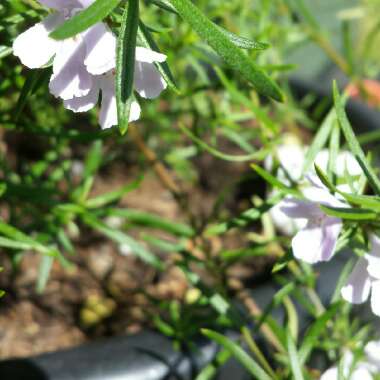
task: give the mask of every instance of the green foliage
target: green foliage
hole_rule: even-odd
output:
[[[348,248],[360,256],[367,251],[369,234],[379,232],[380,184],[374,158],[366,150],[369,142],[378,144],[379,132],[357,136],[347,118],[345,107],[348,95],[341,96],[334,85],[334,106],[327,110],[325,100],[308,112],[315,99],[310,93],[298,102],[288,89],[287,74],[295,68],[291,53],[310,39],[355,82],[375,73],[376,64],[363,59],[369,55],[379,27],[375,25],[364,48],[354,49],[353,21],[342,21],[342,50],[335,49],[328,33],[309,9],[306,1],[190,0],[139,0],[117,1],[99,0],[56,29],[51,36],[59,40],[74,36],[100,21],[105,21],[118,37],[116,76],[118,127],[104,131],[98,130],[95,110],[85,114],[71,114],[49,96],[47,84],[52,71],[50,65],[39,70],[25,72],[12,54],[12,42],[17,35],[46,15],[46,10],[33,1],[13,0],[0,5],[2,39],[0,43],[0,123],[7,151],[0,143],[1,203],[6,209],[0,221],[0,246],[17,272],[21,260],[32,251],[39,257],[38,278],[35,285],[42,298],[55,262],[67,269],[73,267],[79,238],[101,237],[116,244],[128,246],[132,254],[158,277],[171,265],[184,274],[189,288],[184,299],[150,300],[155,307],[151,320],[155,328],[172,339],[178,348],[190,352],[201,334],[222,347],[212,362],[195,374],[197,380],[213,379],[227,361],[234,357],[256,379],[318,379],[321,372],[313,367],[317,355],[325,369],[339,362],[346,348],[353,350],[358,358],[362,357],[364,344],[371,338],[372,327],[353,317],[347,304],[341,301],[340,291],[352,269],[355,258],[344,268],[329,305],[323,305],[316,288],[319,270],[294,260],[291,250],[291,238],[276,230],[269,213],[284,197],[301,197],[306,178],[295,180],[291,172],[279,177],[284,165],[276,160],[277,150],[289,134],[308,145],[302,170],[304,175],[313,169],[330,193],[345,202],[345,207],[320,206],[323,213],[344,220],[337,250]],[[169,87],[157,101],[144,101],[134,92],[135,46],[142,46],[167,55],[167,62],[154,63]],[[151,211],[150,199],[146,208],[128,207],[131,193],[140,190],[145,178],[154,174],[165,191],[154,189],[151,195],[171,200],[176,206],[169,218]],[[245,282],[234,274],[251,266],[262,269],[279,288],[261,309],[251,298]],[[348,174],[337,176],[336,159],[347,144],[364,172],[357,178]],[[128,173],[128,181],[98,192],[97,181],[115,166]],[[128,129],[131,101],[138,99],[143,109],[141,123]],[[330,159],[325,171],[313,163],[322,149],[329,149]],[[300,310],[310,321],[306,331],[300,330]],[[280,309],[285,317],[283,321],[273,318],[272,313]],[[234,340],[224,334],[226,330],[234,330]],[[116,227],[108,222],[113,218],[120,222]],[[340,189],[341,184],[349,185],[350,191]],[[260,95],[280,101],[271,102]]]
[[[116,86],[117,108],[119,129],[122,134],[126,133],[129,122],[130,110],[133,99],[133,82],[135,62],[135,53],[139,14],[139,0],[130,0],[125,8],[119,33],[117,51],[116,74]]]

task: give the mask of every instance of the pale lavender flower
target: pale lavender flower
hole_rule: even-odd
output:
[[[41,68],[53,60],[53,74],[49,83],[50,92],[55,96],[65,100],[88,95],[93,86],[93,75],[99,75],[105,73],[115,67],[116,43],[115,37],[104,23],[97,23],[85,31],[71,38],[61,41],[57,41],[49,37],[49,33],[76,13],[92,4],[94,0],[38,0],[41,4],[53,8],[56,12],[48,16],[42,21],[18,36],[13,43],[13,53],[19,57],[22,63],[29,68]]]
[[[338,238],[342,228],[342,219],[326,215],[321,209],[320,205],[336,207],[341,207],[345,205],[338,200],[325,188],[314,181],[313,186],[305,188],[302,192],[306,200],[301,200],[293,197],[285,198],[281,205],[281,211],[289,217],[293,219],[300,219],[305,221],[305,226],[292,238],[292,248],[295,257],[308,263],[313,264],[322,261],[329,261],[332,257],[334,253]]]
[[[111,70],[107,74],[98,76],[93,76],[93,85],[90,91],[86,96],[76,97],[72,99],[64,101],[64,106],[69,109],[75,112],[84,112],[94,107],[98,101],[100,92],[102,93],[101,112],[100,110],[99,121],[103,129],[109,128],[117,124],[117,112],[115,90],[115,71]],[[158,62],[162,62],[166,60],[166,56],[146,48],[140,47],[136,47],[136,58],[134,78],[135,89],[142,98],[153,98],[158,96],[166,87],[166,83],[153,63]],[[141,109],[137,101],[133,101],[131,107],[129,122],[139,119]]]
[[[21,62],[30,68],[39,68],[46,65],[53,59],[53,74],[50,81],[49,88],[52,94],[64,100],[64,107],[75,112],[84,112],[90,110],[97,104],[100,93],[102,94],[101,110],[99,116],[99,122],[103,129],[109,128],[117,124],[117,114],[115,88],[116,44],[116,38],[104,23],[98,23],[74,37],[61,41],[56,41],[49,37],[49,33],[59,25],[79,11],[91,5],[94,0],[39,0],[41,4],[45,5],[57,11],[16,38],[13,45],[14,54],[20,58]],[[157,97],[167,85],[154,63],[166,61],[166,56],[157,52],[141,47],[137,47],[134,77],[134,87],[141,97],[149,99]],[[134,121],[139,118],[141,111],[138,101],[132,101],[129,121]]]
[[[309,147],[303,145],[292,135],[285,135],[284,139],[284,143],[276,147],[276,155],[278,160],[281,165],[278,169],[276,175],[279,180],[287,185],[291,184],[290,179],[295,182],[302,182],[303,169],[305,162],[306,152]],[[282,210],[282,201],[271,208],[269,212],[274,225],[281,233],[288,236],[292,236],[305,226],[305,219],[299,219],[289,218]],[[339,177],[343,177],[346,171],[353,177],[359,176],[362,172],[361,168],[352,154],[348,151],[341,151],[337,156],[335,164],[335,174]],[[329,153],[328,149],[322,149],[317,155],[314,162],[325,172],[327,171],[329,158]],[[272,170],[273,166],[273,158],[270,154],[264,161],[264,165],[267,170]],[[337,185],[339,190],[349,192],[351,191],[350,186],[344,183]],[[354,185],[357,185],[358,181],[353,180]],[[315,173],[313,166],[310,173]],[[271,195],[276,194],[274,190]]]
[[[372,234],[370,238],[371,246],[371,251],[359,259],[347,281],[346,285],[341,290],[342,297],[347,301],[353,304],[361,304],[367,301],[370,296],[370,298],[372,311],[375,315],[380,316],[380,238]]]

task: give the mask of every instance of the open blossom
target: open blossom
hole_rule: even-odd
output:
[[[276,153],[278,160],[281,165],[277,171],[276,175],[279,180],[287,185],[291,184],[290,180],[296,182],[302,181],[303,168],[305,163],[306,152],[308,147],[301,144],[291,135],[285,137],[285,143],[276,147]],[[289,218],[282,210],[283,203],[279,201],[269,212],[274,225],[279,231],[285,235],[292,236],[305,226],[306,220],[301,218]],[[362,172],[361,168],[352,154],[348,151],[341,151],[338,155],[335,164],[335,174],[339,177],[343,177],[346,171],[353,177],[358,177]],[[326,148],[317,153],[315,163],[325,172],[327,171],[329,158],[329,152]],[[267,170],[272,170],[273,166],[273,157],[269,156],[265,161],[264,165]],[[351,190],[348,184],[339,184],[337,187],[342,191],[349,192]],[[311,173],[314,173],[314,167],[311,167]],[[357,183],[354,179],[353,184]]]
[[[42,21],[18,36],[15,40],[13,46],[14,54],[19,57],[22,63],[29,68],[40,68],[52,62],[53,70],[49,85],[50,92],[55,96],[62,99],[66,108],[76,112],[84,112],[90,110],[97,104],[101,92],[102,98],[99,121],[103,129],[117,125],[117,114],[115,90],[116,38],[109,28],[102,22],[97,23],[85,31],[73,37],[61,41],[57,41],[49,37],[49,33],[77,12],[91,5],[95,0],[38,0],[42,4],[57,11],[48,16]],[[134,87],[141,97],[149,99],[157,97],[167,86],[165,81],[155,66],[155,62],[162,62],[166,60],[166,56],[146,48],[137,47],[134,77]],[[139,118],[141,110],[137,101],[133,101],[131,106],[130,121],[134,121]]]
[[[14,54],[19,57],[22,63],[26,66],[33,69],[43,67],[53,60],[53,73],[49,86],[50,92],[57,97],[66,100],[87,95],[93,87],[93,75],[100,75],[115,67],[116,45],[115,37],[105,24],[100,22],[74,37],[61,41],[57,41],[49,37],[49,33],[76,13],[92,4],[94,0],[38,0],[41,4],[52,8],[56,11],[17,37],[14,42],[13,49]]]
[[[371,245],[370,252],[364,255],[364,257],[360,258],[356,264],[353,271],[349,277],[346,284],[341,291],[342,297],[349,302],[355,304],[360,304],[366,302],[370,296],[371,300],[371,309],[375,315],[380,316],[380,238],[372,234],[370,239]]]
[[[293,197],[285,198],[281,204],[281,211],[290,218],[305,220],[305,226],[292,238],[292,248],[295,257],[308,263],[313,264],[322,261],[329,261],[333,256],[338,238],[342,228],[342,219],[326,215],[321,209],[320,205],[335,207],[341,207],[345,205],[338,200],[325,188],[317,183],[314,183],[313,186],[305,188],[303,192],[305,199],[301,200]]]
[[[101,112],[100,110],[99,121],[103,129],[109,128],[117,124],[117,111],[115,89],[115,70],[112,70],[105,74],[97,76],[93,76],[93,85],[90,91],[86,96],[76,97],[64,101],[64,106],[69,109],[75,112],[84,112],[89,110],[97,104],[100,92],[102,93]],[[166,83],[153,63],[158,62],[162,62],[166,60],[166,56],[146,48],[140,47],[136,47],[136,58],[134,77],[134,83],[135,89],[141,97],[150,99],[158,96],[166,87]],[[133,101],[131,107],[129,121],[134,121],[139,118],[141,110],[137,101]]]
[[[373,375],[380,374],[380,341],[371,341],[364,348],[365,355],[364,359],[355,363],[353,355],[349,350],[344,353],[342,367],[342,374],[346,380],[373,380]],[[338,365],[330,368],[322,374],[320,380],[340,380]]]

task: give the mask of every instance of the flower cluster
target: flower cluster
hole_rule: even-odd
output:
[[[271,215],[275,225],[279,230],[288,235],[294,235],[292,242],[292,249],[295,257],[310,264],[331,260],[336,250],[337,242],[343,226],[343,221],[339,218],[326,215],[319,206],[341,207],[346,208],[350,207],[339,194],[334,196],[321,182],[313,171],[304,176],[308,179],[302,188],[303,200],[290,196],[285,198],[271,210]],[[341,291],[342,297],[350,303],[359,304],[366,302],[371,294],[371,307],[374,314],[380,316],[380,238],[373,234],[370,237],[370,251],[359,259],[346,284]],[[290,180],[297,182],[301,182],[302,169],[304,165],[305,148],[297,144],[287,144],[278,148],[278,157],[282,165],[276,175],[285,183],[290,184]],[[361,174],[361,168],[350,153],[343,151],[337,157],[335,170],[338,177],[343,176],[346,170],[351,176],[357,176]],[[324,172],[327,168],[329,159],[327,150],[323,150],[316,157],[316,163]],[[342,184],[337,186],[340,191],[350,192],[349,185]],[[267,162],[267,167],[271,168],[272,164]],[[354,182],[354,186],[358,184]]]
[[[353,354],[349,351],[346,351],[343,357],[342,364],[342,374],[345,380],[372,380],[374,375],[379,374],[380,370],[380,341],[370,341],[365,347],[365,356],[364,360],[355,363]],[[334,366],[323,373],[320,380],[337,380],[340,378],[338,366]]]
[[[112,127],[117,124],[117,115],[115,89],[116,37],[108,27],[102,22],[97,23],[85,31],[71,38],[61,41],[57,41],[49,37],[49,33],[65,21],[92,4],[96,0],[37,0],[43,5],[51,8],[55,11],[42,21],[18,36],[13,43],[13,52],[21,61],[24,65],[32,69],[41,68],[52,63],[53,71],[49,85],[50,92],[56,97],[63,100],[64,107],[75,112],[84,112],[90,110],[96,105],[101,93],[101,108],[99,116],[99,123],[103,129]],[[150,99],[158,96],[166,87],[166,83],[155,66],[154,62],[164,62],[167,56],[145,48],[137,46],[134,79],[135,89],[141,97]],[[131,106],[130,121],[138,120],[141,111],[138,102],[134,101]]]

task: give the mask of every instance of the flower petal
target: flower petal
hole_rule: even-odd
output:
[[[369,274],[373,277],[380,280],[380,239],[376,235],[372,234],[370,238],[371,244],[371,250],[368,254],[364,255],[368,262],[368,266],[367,269]]]
[[[323,235],[321,249],[321,261],[329,261],[332,257],[334,255],[337,242],[340,233],[342,228],[342,223],[341,219],[332,217],[324,217],[322,224],[322,233]]]
[[[81,7],[86,8],[93,4],[96,1],[94,0],[78,0],[78,2],[83,6]]]
[[[152,99],[158,96],[167,86],[165,81],[153,63],[151,63],[136,61],[134,77],[134,85],[137,92],[144,98]]]
[[[321,259],[321,255],[320,248],[322,236],[322,230],[317,226],[312,227],[309,222],[306,227],[297,233],[292,240],[292,247],[293,253],[296,258],[304,261],[311,264],[318,263]]]
[[[363,303],[368,299],[371,289],[371,281],[369,276],[367,272],[367,262],[364,258],[360,258],[356,264],[352,272],[349,277],[345,286],[341,290],[341,294],[344,299],[349,302],[353,304],[359,304]]]
[[[301,229],[305,227],[307,223],[307,219],[303,218],[290,218],[287,214],[283,212],[282,208],[284,205],[282,200],[270,209],[269,213],[273,222],[273,223],[278,230],[285,235],[292,236],[296,233]]]
[[[166,55],[162,54],[146,48],[142,47],[136,47],[135,56],[136,61],[148,63],[160,62],[164,62],[167,59]]]
[[[66,8],[71,8],[73,5],[73,0],[38,0],[40,4],[47,7],[58,10],[62,10]]]
[[[318,216],[322,216],[323,214],[318,205],[311,202],[291,197],[287,197],[289,198],[285,198],[279,203],[281,211],[286,215],[291,218],[296,218],[294,219],[300,218],[305,219],[313,218]]]
[[[113,126],[118,124],[117,113],[117,108],[116,97],[114,92],[106,91],[102,91],[102,97],[101,108],[99,116],[99,122],[102,128],[103,129],[107,129]]]
[[[49,62],[56,52],[59,46],[59,42],[50,38],[49,33],[58,25],[63,21],[63,16],[58,13],[46,17],[42,22],[35,25],[21,34],[14,40],[13,47],[13,54],[18,57],[24,65],[32,69],[39,68],[49,63]]]
[[[375,315],[380,316],[380,280],[378,280],[372,282],[371,295],[371,307],[372,311]]]
[[[311,186],[304,189],[303,190],[303,195],[309,200],[318,204],[320,204],[335,207],[341,207],[345,206],[345,204],[341,202],[332,195],[328,190],[324,188],[320,188],[315,186]]]
[[[130,111],[129,122],[137,121],[140,117],[141,112],[141,108],[138,102],[137,101],[133,101],[131,105]]]
[[[99,116],[99,122],[103,130],[118,124],[117,113],[117,107],[115,91],[115,77],[111,71],[110,73],[98,77],[100,87],[102,91],[102,99],[101,108]],[[140,116],[141,110],[140,106],[137,101],[132,101],[129,120],[131,122],[136,121]]]
[[[317,221],[309,220],[305,228],[298,232],[292,241],[292,245],[293,253],[295,257],[308,263],[313,264],[322,261],[329,261],[332,257],[334,253],[337,239],[342,227],[342,224],[340,220],[336,218],[324,217],[323,222]]]
[[[356,369],[351,373],[350,380],[373,380],[373,378],[371,374],[368,369],[363,366],[360,367]]]
[[[94,85],[90,91],[86,96],[80,97],[76,97],[72,99],[66,100],[64,102],[64,106],[65,108],[77,113],[78,112],[84,112],[88,111],[94,107],[97,104],[99,96],[99,90],[98,86]]]
[[[376,366],[378,371],[380,371],[380,341],[371,341],[365,346],[365,350],[366,358],[371,365],[375,365]]]
[[[333,367],[324,372],[320,378],[320,380],[338,380],[338,369],[337,367]]]
[[[79,97],[86,96],[89,92],[93,83],[91,76],[87,71],[84,65],[85,47],[82,40],[78,37],[77,38],[67,39],[61,42],[59,49],[54,60],[53,69],[53,74],[49,85],[50,91],[54,96],[62,98],[64,100],[72,99],[75,97]]]
[[[338,155],[336,163],[336,171],[338,176],[344,176],[345,173],[347,169],[347,172],[352,176],[357,176],[361,175],[363,171],[358,162],[352,153],[348,151],[341,151]]]
[[[102,23],[97,23],[82,34],[86,47],[86,56],[84,62],[89,73],[95,75],[103,74],[112,69],[115,68],[116,60],[116,38],[110,30]]]
[[[117,110],[116,97],[114,93],[108,92],[102,92],[102,100],[101,109],[99,117],[99,122],[102,128],[103,129],[107,129],[118,124],[117,114]],[[135,121],[139,119],[141,110],[139,105],[137,101],[133,101],[131,105],[129,121],[131,122]]]

